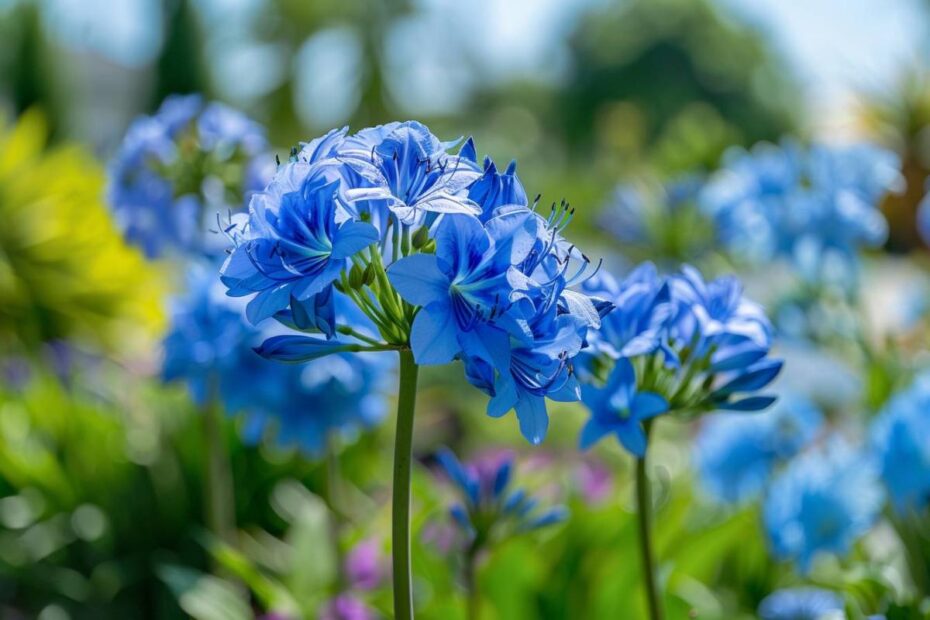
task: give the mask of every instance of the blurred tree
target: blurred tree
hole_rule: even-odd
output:
[[[166,37],[157,62],[156,82],[153,100],[151,106],[153,110],[170,94],[204,93],[208,95],[210,91],[207,73],[204,65],[203,34],[192,4],[189,0],[164,0],[164,13]]]
[[[713,166],[724,148],[734,142],[746,144],[765,139],[772,140],[796,127],[796,102],[786,98],[797,92],[792,80],[759,33],[731,24],[706,0],[636,0],[593,12],[583,20],[571,39],[573,70],[552,120],[562,126],[568,143],[576,149],[611,150],[625,133],[638,132],[639,143],[623,144],[621,148],[655,154],[656,162],[677,172],[694,166]]]
[[[902,170],[906,183],[905,192],[887,195],[881,206],[889,222],[889,235],[887,246],[892,251],[903,252],[919,247],[922,243],[915,224],[918,205],[927,191],[925,184],[930,174],[930,71],[926,67],[912,66],[903,71],[896,88],[889,91],[868,93],[862,96],[860,116],[865,128],[878,142],[895,151],[901,156]]]
[[[10,100],[14,113],[19,114],[34,106],[39,106],[50,114],[53,110],[53,100],[48,79],[48,73],[44,70],[46,47],[41,21],[40,7],[37,2],[19,2],[8,8],[0,24],[0,46],[3,52],[0,56],[0,82]],[[56,124],[52,123],[49,131],[54,131]]]

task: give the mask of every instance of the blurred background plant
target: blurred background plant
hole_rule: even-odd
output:
[[[43,1],[0,1],[0,342],[0,615],[13,618],[387,618],[392,607],[382,560],[388,554],[390,426],[361,425],[326,448],[316,390],[340,379],[340,365],[309,373],[296,407],[227,418],[220,429],[235,486],[235,541],[209,535],[203,501],[205,435],[198,406],[186,386],[162,382],[168,297],[186,292],[187,256],[148,260],[121,236],[123,221],[108,209],[103,163],[113,161],[133,119],[157,111],[167,96],[196,94],[247,114],[267,138],[249,157],[286,160],[291,147],[342,124],[360,127],[416,116],[444,136],[472,135],[491,156],[514,156],[528,193],[575,205],[574,236],[598,249],[618,276],[646,258],[667,274],[689,261],[711,278],[735,270],[773,318],[785,371],[773,388],[784,400],[763,414],[717,413],[696,423],[658,421],[650,439],[659,574],[668,618],[774,618],[800,606],[857,619],[881,614],[890,620],[930,617],[927,577],[930,459],[924,377],[930,321],[926,214],[930,115],[927,49],[930,6],[918,0],[804,3],[662,0],[527,2],[220,0]],[[476,570],[482,618],[644,618],[636,544],[632,461],[614,444],[580,456],[575,447],[586,416],[578,405],[553,406],[549,439],[536,451],[522,445],[516,430],[485,419],[481,398],[448,372],[423,372],[415,445],[413,550],[419,618],[465,618],[466,599],[448,516],[448,488],[432,473],[439,445],[465,455],[512,449],[521,485],[546,505],[565,504],[569,518],[525,535],[502,537]],[[866,142],[877,148],[901,177],[869,194],[850,223],[888,230],[843,244],[856,278],[851,290],[806,277],[829,265],[822,255],[783,250],[803,236],[833,242],[837,225],[768,218],[763,225],[786,241],[777,260],[747,261],[706,206],[709,188],[760,167],[758,153],[792,143],[804,153]],[[871,501],[861,506],[824,463],[838,440],[873,469]],[[234,155],[233,189],[192,220],[200,234],[245,199]],[[738,233],[750,251],[767,249],[756,228]],[[811,191],[802,174],[784,182],[785,195]],[[839,538],[813,545],[803,533],[832,528]],[[251,394],[259,376],[246,371],[235,382]],[[203,191],[205,174],[171,197]],[[862,168],[838,163],[839,170],[864,180]],[[838,221],[849,223],[842,201],[832,201]],[[296,370],[275,396],[302,380]],[[810,551],[806,571],[790,560]]]

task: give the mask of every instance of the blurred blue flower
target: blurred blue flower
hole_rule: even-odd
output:
[[[260,190],[267,181],[267,168],[260,157],[268,148],[263,128],[239,112],[218,103],[206,103],[197,95],[167,97],[154,116],[140,117],[133,122],[109,167],[108,199],[118,222],[128,240],[141,246],[148,256],[154,258],[169,252],[216,255],[222,251],[225,240],[216,228],[218,218],[243,208],[253,192]]]
[[[779,590],[767,596],[759,605],[758,613],[761,620],[824,620],[834,617],[829,614],[844,612],[844,605],[842,597],[832,591],[808,587],[799,587]]]
[[[528,495],[524,489],[513,489],[511,484],[514,467],[514,456],[508,452],[489,453],[463,466],[449,449],[442,449],[437,454],[437,459],[448,477],[456,486],[462,500],[449,510],[453,521],[464,535],[470,547],[475,551],[496,543],[508,536],[533,531],[565,520],[568,515],[566,507],[558,506],[544,510],[538,510],[538,501]]]
[[[930,374],[925,373],[917,377],[908,388],[898,393],[889,400],[873,423],[871,430],[871,440],[879,462],[881,476],[895,510],[905,515],[909,511],[920,511],[930,503],[930,429]]]
[[[195,265],[190,272],[186,295],[174,301],[170,330],[164,341],[165,356],[162,373],[165,381],[182,380],[187,383],[193,399],[202,406],[217,398],[229,415],[241,414],[245,417],[244,439],[254,443],[270,435],[282,446],[299,448],[314,455],[322,452],[330,436],[347,434],[376,425],[385,413],[384,383],[390,379],[393,358],[375,355],[364,358],[344,354],[331,356],[327,361],[301,366],[283,366],[262,358],[253,350],[267,338],[268,332],[254,327],[247,320],[242,303],[225,295],[216,270],[208,265]],[[336,300],[340,311],[348,305],[342,300]]]
[[[903,181],[897,157],[893,153],[865,145],[842,147],[818,145],[807,148],[787,139],[781,145],[759,144],[750,151],[736,149],[727,153],[724,167],[710,179],[701,196],[702,209],[716,222],[719,238],[735,254],[756,263],[764,263],[780,258],[789,261],[803,280],[813,283],[827,282],[848,288],[855,284],[858,268],[858,253],[862,248],[879,246],[887,237],[887,223],[877,206],[884,193],[901,189]]]
[[[758,497],[778,465],[794,456],[811,442],[822,427],[823,415],[808,399],[795,395],[783,394],[775,405],[761,413],[722,413],[709,416],[702,424],[694,442],[694,458],[701,485],[710,496],[721,502],[737,503]]]
[[[633,366],[627,358],[619,358],[603,388],[585,384],[582,389],[582,400],[591,412],[591,417],[585,425],[580,435],[580,446],[583,450],[588,448],[608,434],[614,434],[624,447],[635,456],[644,457],[646,450],[646,435],[641,424],[645,421],[668,411],[668,401],[656,393],[638,391],[636,387],[636,378]]]
[[[215,398],[220,398],[229,413],[237,412],[252,401],[256,391],[273,378],[273,368],[252,350],[262,342],[262,334],[249,324],[242,311],[242,305],[224,295],[217,271],[210,263],[193,263],[188,270],[186,294],[172,301],[170,316],[170,328],[164,340],[163,378],[167,381],[184,379],[195,402],[202,405]]]
[[[662,228],[672,225],[682,209],[695,204],[705,179],[698,175],[688,174],[660,183],[642,181],[622,183],[614,189],[598,220],[604,229],[620,241],[630,244],[646,244],[655,245],[657,235]]]
[[[770,486],[763,505],[764,521],[772,549],[777,557],[794,561],[801,572],[808,572],[814,558],[822,552],[844,556],[856,541],[871,528],[882,507],[883,495],[878,479],[876,469],[868,459],[840,439],[834,439],[825,446],[795,458]]]

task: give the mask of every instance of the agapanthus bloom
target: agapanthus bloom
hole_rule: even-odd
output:
[[[889,493],[892,504],[899,513],[921,510],[930,503],[930,375],[923,374],[918,376],[908,388],[897,394],[887,403],[873,424],[871,431],[872,444],[877,454],[882,480]]]
[[[808,571],[814,558],[821,552],[844,556],[856,541],[871,528],[881,509],[883,497],[876,471],[867,458],[840,439],[834,439],[822,448],[810,451],[794,459],[770,486],[763,507],[765,525],[773,552],[780,558],[793,560],[802,572]]]
[[[761,620],[827,620],[835,617],[831,614],[843,614],[844,604],[841,596],[832,591],[809,587],[799,587],[779,590],[767,596],[759,605],[758,613]]]
[[[814,283],[827,281],[847,287],[855,281],[859,250],[882,244],[887,236],[887,223],[878,208],[879,201],[886,192],[899,190],[903,184],[897,157],[892,153],[868,146],[833,147],[820,144],[807,148],[787,139],[781,145],[759,144],[748,152],[737,149],[727,153],[725,167],[711,178],[701,197],[702,208],[716,223],[720,239],[738,256],[761,263],[781,258],[790,262],[802,279]]]
[[[109,202],[127,239],[143,248],[149,257],[158,257],[169,251],[199,254],[218,254],[225,240],[218,229],[218,219],[243,208],[252,193],[262,188],[267,181],[267,161],[262,156],[268,147],[263,128],[238,111],[216,102],[207,103],[199,95],[168,97],[154,116],[140,117],[133,122],[110,166]]]
[[[822,426],[823,417],[819,410],[805,398],[790,394],[781,396],[778,402],[766,411],[754,413],[721,413],[708,416],[703,422],[694,442],[694,457],[701,487],[717,501],[736,503],[757,497],[762,491],[778,465],[793,457],[813,440]]]
[[[586,384],[582,398],[593,414],[582,435],[582,447],[613,431],[628,450],[640,458],[645,453],[646,439],[642,423],[661,413],[670,412],[689,417],[718,409],[749,411],[762,410],[774,402],[774,397],[756,394],[778,375],[782,362],[769,358],[772,328],[761,307],[745,298],[739,280],[728,276],[707,283],[693,267],[684,266],[680,274],[663,278],[648,262],[636,269],[621,283],[604,273],[584,283],[585,292],[614,304],[615,309],[603,318],[601,328],[588,334],[589,347],[581,353],[577,367]]]
[[[334,131],[295,150],[265,191],[252,198],[247,226],[230,231],[237,244],[223,268],[223,278],[232,296],[249,296],[249,318],[255,323],[272,316],[302,331],[322,333],[325,339],[293,335],[274,338],[260,349],[264,356],[286,361],[303,361],[334,353],[366,350],[411,349],[417,365],[439,364],[462,360],[468,380],[491,396],[487,412],[495,417],[516,409],[522,433],[535,444],[544,438],[548,424],[545,400],[578,400],[580,394],[571,363],[610,306],[574,289],[589,275],[588,259],[561,237],[573,213],[563,204],[544,217],[529,203],[512,163],[502,175],[489,159],[479,167],[471,139],[454,155],[419,122],[386,124],[350,135],[344,130]],[[381,339],[360,337],[353,322],[337,324],[330,301],[334,290],[345,294],[374,324]]]
[[[186,382],[195,401],[202,405],[218,400],[228,414],[243,414],[245,440],[256,441],[269,436],[285,447],[296,447],[312,454],[320,454],[333,434],[344,434],[373,426],[385,413],[384,383],[391,370],[391,362],[380,356],[366,357],[337,355],[323,363],[284,367],[262,358],[254,350],[269,334],[248,323],[242,303],[225,295],[215,267],[195,264],[191,270],[186,294],[174,301],[170,329],[164,343],[165,355],[163,375],[166,380],[182,380]]]
[[[562,521],[567,518],[567,511],[562,505],[542,510],[538,508],[538,501],[527,494],[524,489],[515,489],[511,486],[515,463],[513,455],[509,453],[490,454],[463,465],[450,450],[443,449],[436,455],[450,481],[455,485],[461,501],[451,507],[450,515],[466,540],[466,545],[474,551],[485,548],[511,535],[533,531]]]

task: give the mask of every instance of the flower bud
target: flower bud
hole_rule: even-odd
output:
[[[349,275],[349,286],[353,289],[360,289],[364,283],[364,274],[362,268],[356,263],[351,269]]]
[[[428,229],[425,225],[417,230],[414,234],[412,238],[412,244],[414,249],[420,250],[429,242]]]

